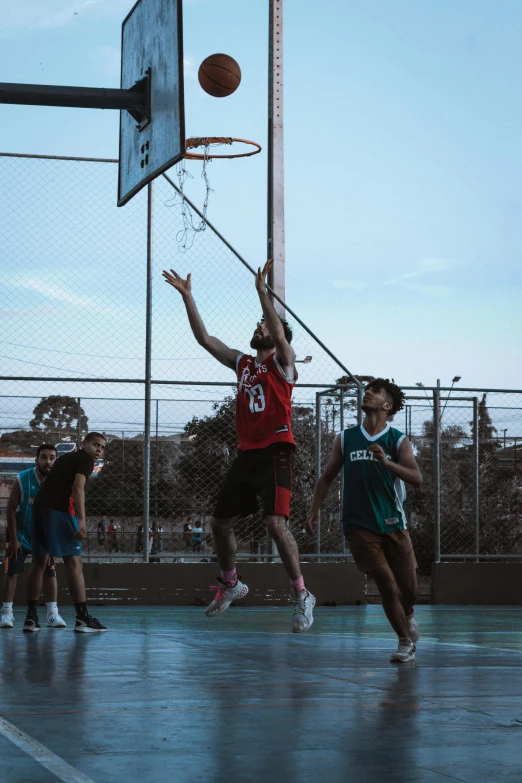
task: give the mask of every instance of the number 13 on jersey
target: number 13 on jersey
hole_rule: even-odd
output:
[[[261,412],[265,409],[265,397],[264,393],[263,388],[261,384],[257,384],[250,389],[245,389],[245,390],[249,396],[249,408],[252,413]]]

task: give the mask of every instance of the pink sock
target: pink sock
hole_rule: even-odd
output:
[[[305,585],[303,577],[302,576],[295,580],[291,580],[291,584],[294,590],[300,592],[305,590]]]
[[[232,570],[226,571],[221,572],[222,577],[222,581],[226,583],[232,583],[232,587],[238,582],[237,574],[235,566]]]

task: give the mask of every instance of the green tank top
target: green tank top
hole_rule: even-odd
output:
[[[388,423],[383,431],[374,436],[370,436],[362,425],[344,430],[341,434],[341,444],[344,460],[343,521],[343,531],[347,533],[357,529],[364,528],[376,533],[383,534],[406,528],[406,516],[404,510],[406,495],[404,482],[376,460],[372,452],[368,451],[369,445],[376,444],[382,447],[387,457],[397,463],[399,447],[405,435]]]

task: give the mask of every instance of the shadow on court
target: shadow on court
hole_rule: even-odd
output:
[[[69,626],[65,631],[46,629],[35,635],[22,634],[23,611],[18,607],[16,629],[0,634],[2,697],[0,740],[2,783],[46,783],[58,780],[103,783],[162,783],[166,780],[217,783],[265,783],[313,781],[373,783],[521,782],[522,774],[522,611],[512,608],[418,607],[421,635],[415,664],[392,665],[388,659],[396,644],[379,606],[317,609],[314,627],[302,637],[289,633],[291,609],[231,609],[221,619],[207,620],[199,608],[96,607],[95,614],[110,627],[106,635],[74,635],[72,611],[62,612]],[[22,732],[15,745],[11,735]]]

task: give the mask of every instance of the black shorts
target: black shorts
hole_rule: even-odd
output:
[[[262,449],[240,451],[231,466],[219,494],[213,516],[219,519],[225,519],[237,516],[243,516],[256,513],[259,509],[258,499],[260,497],[264,516],[275,515],[289,517],[292,492],[292,478],[293,458],[295,447],[288,443],[277,443]]]

